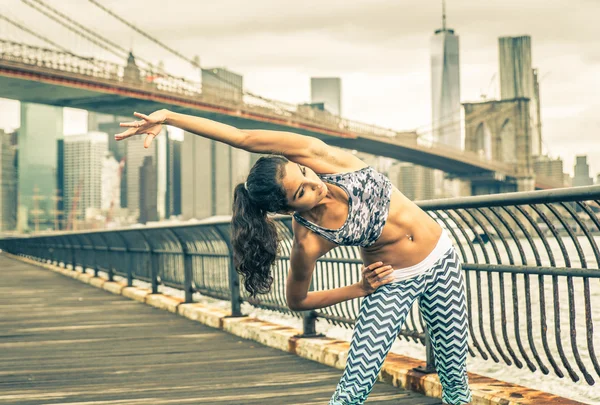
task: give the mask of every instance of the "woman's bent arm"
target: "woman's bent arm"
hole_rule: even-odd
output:
[[[360,283],[354,283],[354,284],[334,289],[308,292],[305,298],[301,301],[295,304],[291,309],[296,311],[300,311],[318,309],[356,298],[366,296],[367,292],[362,287]]]

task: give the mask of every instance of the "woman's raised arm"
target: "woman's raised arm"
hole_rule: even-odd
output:
[[[114,137],[119,141],[135,135],[147,134],[143,147],[149,147],[152,141],[160,132],[163,124],[174,126],[203,137],[224,143],[253,153],[276,154],[282,155],[290,160],[310,167],[317,172],[334,172],[345,169],[360,168],[365,165],[362,161],[351,154],[340,149],[329,146],[319,139],[290,132],[265,130],[244,130],[212,120],[174,112],[164,109],[149,114],[133,113],[141,120],[120,124],[128,129]]]

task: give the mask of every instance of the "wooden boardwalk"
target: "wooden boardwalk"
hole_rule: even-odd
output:
[[[0,404],[69,404],[120,405],[143,404],[249,404],[263,405],[327,404],[341,376],[342,371],[240,338],[187,319],[96,288],[66,277],[0,255]],[[366,404],[397,405],[441,404],[441,400],[402,390],[377,382]]]

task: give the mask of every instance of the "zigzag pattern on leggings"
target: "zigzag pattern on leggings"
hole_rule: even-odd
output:
[[[443,389],[443,401],[448,404],[463,404],[471,402],[471,393],[468,387],[468,381],[466,369],[468,327],[466,315],[466,305],[463,288],[464,284],[457,253],[453,251],[444,257],[442,262],[435,269],[428,283],[432,283],[420,301],[421,312],[428,325],[432,326],[428,329],[433,347],[436,366]]]
[[[438,372],[443,388],[443,401],[448,404],[455,405],[470,403],[471,399],[466,373],[467,334],[468,330],[463,281],[458,257],[453,248],[433,267],[421,276],[400,282],[384,285],[363,300],[355,328],[345,370],[329,405],[359,405],[364,403],[372,389],[384,361],[415,299],[419,297],[422,314],[429,327]]]
[[[338,387],[330,404],[362,404],[368,396],[379,373],[382,364],[396,337],[399,327],[403,322],[407,312],[406,308],[411,306],[419,292],[416,283],[413,288],[408,288],[400,293],[395,292],[393,284],[380,287],[388,292],[380,291],[367,296],[363,301],[358,321],[356,323],[353,337],[342,382],[343,387]],[[343,402],[333,402],[338,400]],[[398,319],[400,315],[402,319]]]

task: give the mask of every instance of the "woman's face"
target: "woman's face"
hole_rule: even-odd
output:
[[[299,212],[310,210],[325,198],[327,194],[327,185],[318,177],[314,171],[307,167],[290,161],[286,165],[286,174],[282,180],[289,206]]]

